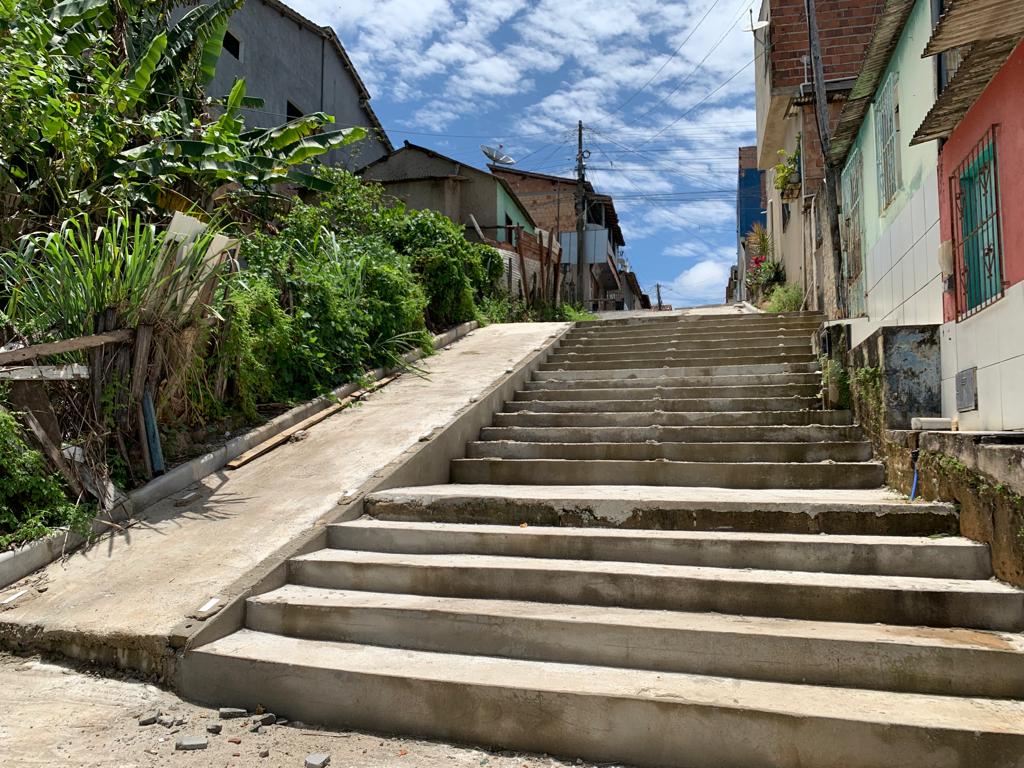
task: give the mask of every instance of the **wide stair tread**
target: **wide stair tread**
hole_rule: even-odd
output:
[[[1014,767],[1024,750],[1024,705],[1020,702],[811,686],[619,668],[442,653],[295,638],[244,630],[197,649],[184,681],[200,700],[214,697],[246,707],[257,701],[296,719],[487,744],[507,748],[554,752],[603,761],[612,760],[652,766],[681,764],[701,768],[765,764],[765,755],[775,755],[770,764],[787,768],[814,766],[930,768],[951,764],[949,754],[978,757],[984,766]],[[728,739],[713,723],[728,725]]]

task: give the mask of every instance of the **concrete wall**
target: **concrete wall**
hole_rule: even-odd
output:
[[[1007,288],[1005,296],[980,312],[959,322],[948,322],[941,326],[942,353],[942,415],[949,418],[957,416],[961,430],[1024,430],[1024,281]],[[977,366],[978,410],[958,413],[956,406],[955,379],[957,372]]]
[[[765,172],[765,183],[767,203],[767,226],[772,237],[776,259],[781,260],[785,268],[787,282],[806,287],[809,273],[805,265],[804,228],[802,200],[787,202],[782,199],[781,192],[775,188],[775,170],[771,169]],[[787,118],[783,123],[783,133],[782,148],[791,153],[798,147],[802,128],[801,120],[798,114]],[[787,224],[784,214],[784,206],[788,206],[789,218]],[[780,158],[776,155],[773,162],[778,162]]]
[[[226,50],[222,50],[214,79],[206,90],[213,98],[228,94],[238,78],[245,78],[248,95],[264,99],[264,108],[245,111],[247,124],[257,127],[272,127],[286,122],[289,100],[304,113],[323,111],[336,117],[335,127],[361,126],[373,129],[373,120],[361,102],[361,95],[355,81],[331,44],[325,38],[260,0],[248,0],[230,19],[229,30],[240,42],[240,58],[236,58]],[[371,137],[361,142],[333,152],[321,158],[323,162],[356,170],[385,155],[387,150],[381,138]],[[179,18],[185,9],[180,9],[174,17]]]

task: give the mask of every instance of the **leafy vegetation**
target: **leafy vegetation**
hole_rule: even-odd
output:
[[[88,504],[74,504],[66,498],[59,478],[49,470],[41,453],[29,447],[20,435],[18,423],[8,411],[0,408],[0,552],[15,544],[32,540],[48,534],[56,527],[67,526],[84,533],[87,529],[94,509]]]
[[[776,285],[768,296],[764,309],[768,312],[773,313],[796,312],[800,310],[803,305],[803,291],[800,286],[793,284],[786,285]]]
[[[792,184],[800,183],[800,157],[801,155],[799,143],[797,148],[790,153],[781,148],[778,153],[780,160],[774,167],[775,176],[774,179],[774,185],[777,190],[784,191]]]

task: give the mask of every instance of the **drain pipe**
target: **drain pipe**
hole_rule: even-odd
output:
[[[915,449],[911,451],[911,467],[913,470],[913,479],[910,497],[910,501],[914,501],[916,497],[917,493],[919,478],[918,461],[920,453],[920,449]]]

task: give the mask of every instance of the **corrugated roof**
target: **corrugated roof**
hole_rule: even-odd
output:
[[[832,139],[830,151],[831,160],[837,164],[842,164],[855,140],[873,99],[874,95],[891,59],[916,0],[886,0],[885,6],[880,13],[860,71],[852,87],[841,113]]]
[[[1021,41],[1021,34],[1010,36],[973,45],[961,63],[955,75],[935,102],[911,140],[911,145],[949,136],[983,92]]]
[[[932,56],[965,45],[985,40],[994,40],[1016,35],[1024,35],[1024,0],[954,0],[939,20],[925,49],[924,56]]]

